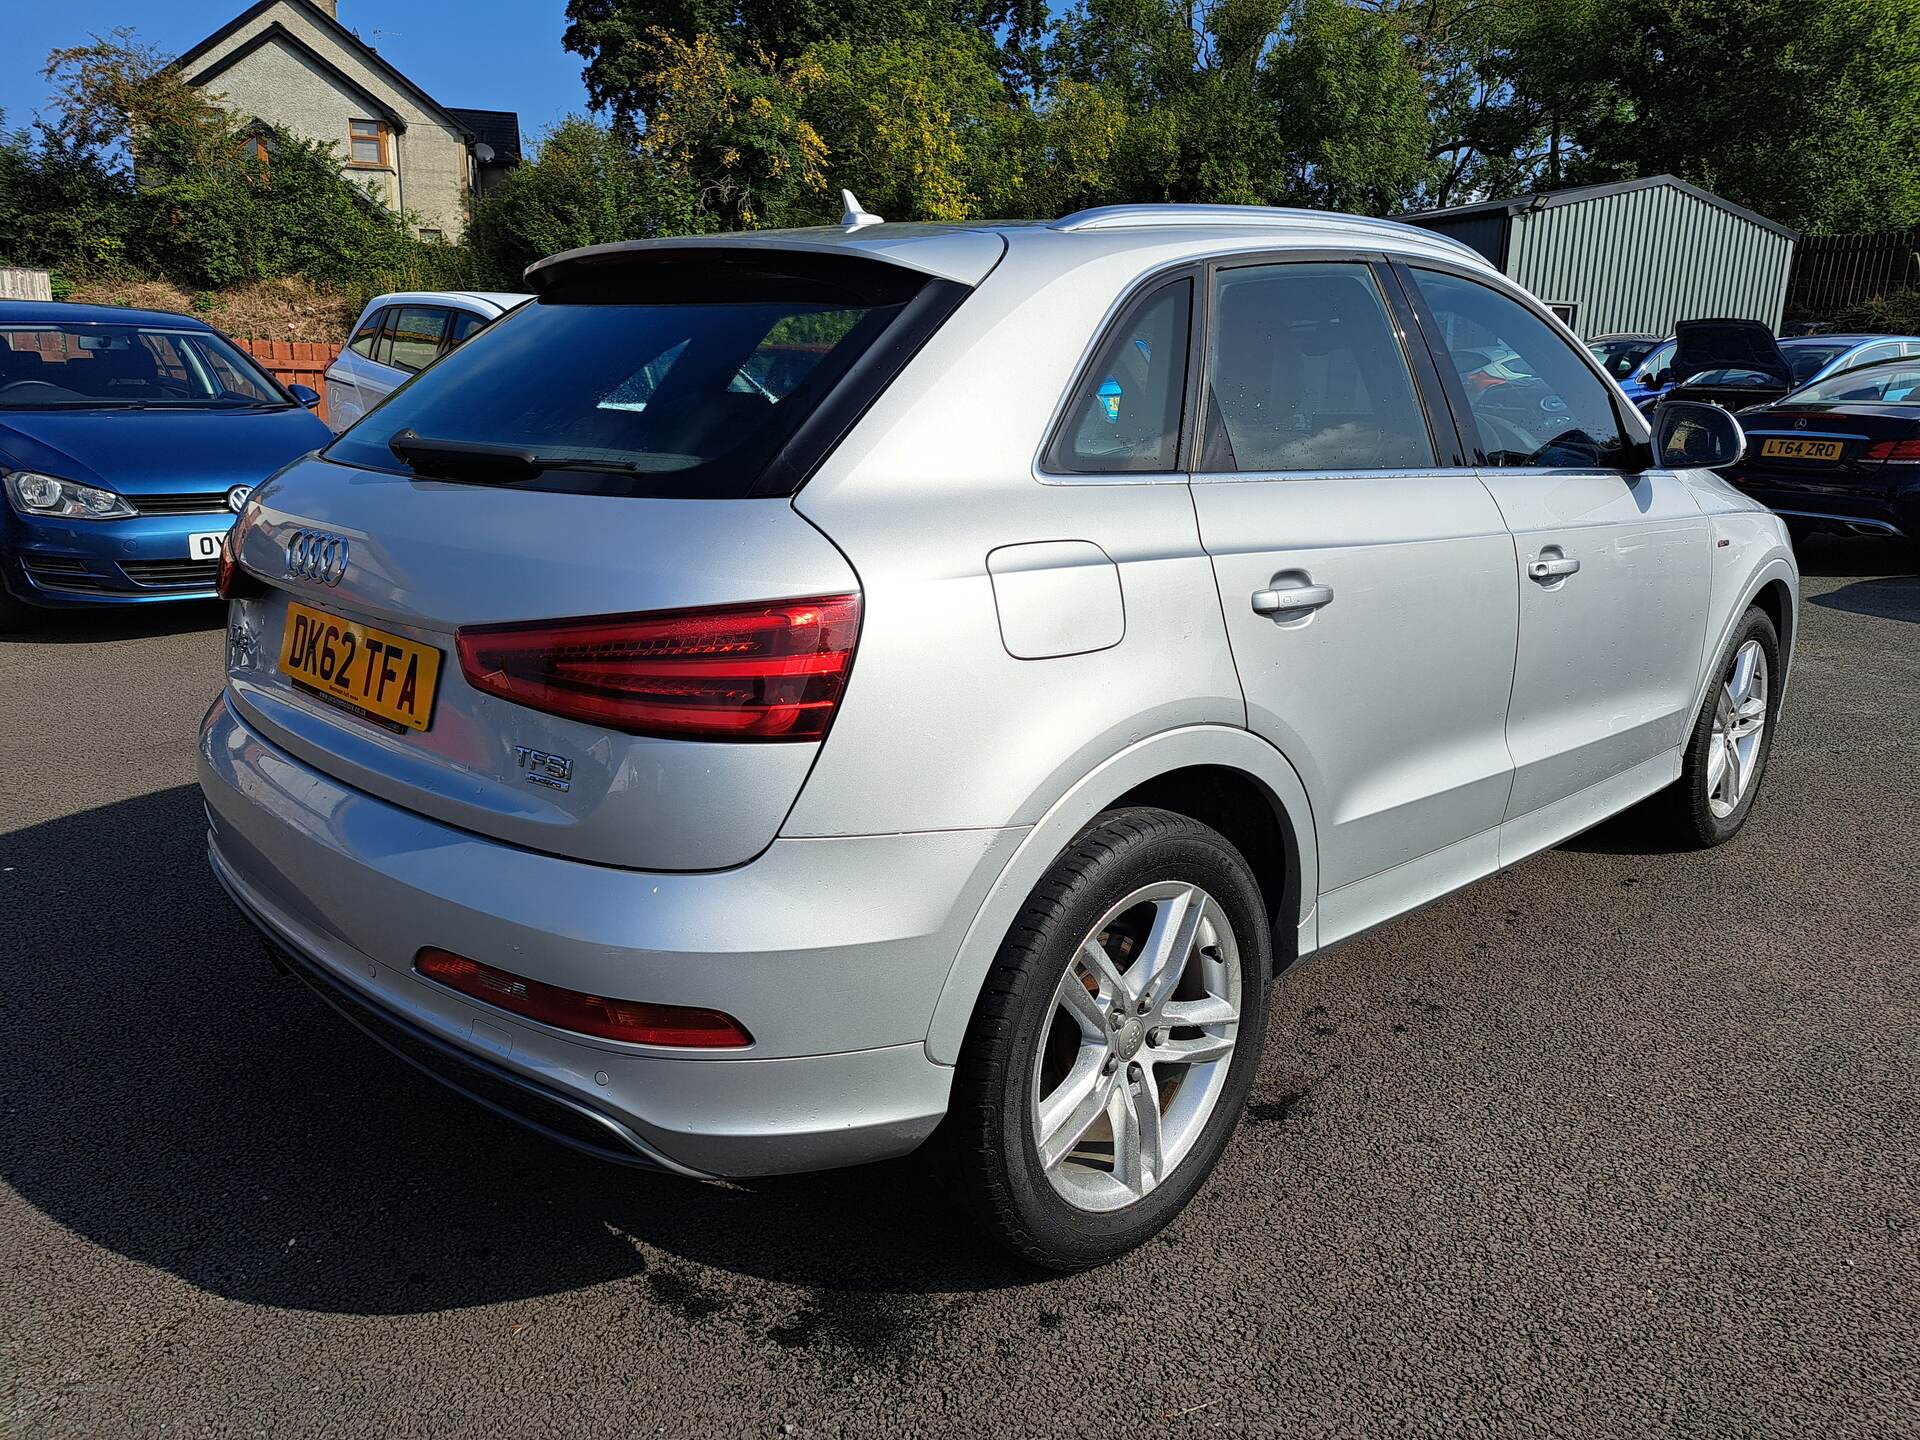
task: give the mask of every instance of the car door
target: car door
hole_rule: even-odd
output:
[[[1193,491],[1203,544],[1212,558],[1251,727],[1288,755],[1309,790],[1319,842],[1321,939],[1329,942],[1493,869],[1511,774],[1504,733],[1516,638],[1517,587],[1512,542],[1491,496],[1461,454],[1448,417],[1429,415],[1432,385],[1419,386],[1381,264],[1359,256],[1217,261],[1212,269]]]
[[[328,424],[336,431],[344,430],[364,413],[367,403],[361,384],[361,370],[368,362],[387,315],[388,307],[377,307],[366,312],[348,343],[335,358],[325,373]]]
[[[1557,840],[1611,811],[1628,791],[1644,793],[1677,774],[1678,752],[1692,721],[1710,587],[1709,526],[1688,486],[1668,471],[1651,468],[1648,448],[1625,425],[1608,387],[1578,347],[1519,296],[1466,273],[1421,264],[1400,271],[1468,444],[1476,448],[1480,473],[1515,539],[1520,633],[1505,737],[1515,767],[1502,862]],[[1491,346],[1513,351],[1535,383],[1522,387],[1468,383],[1473,358]]]

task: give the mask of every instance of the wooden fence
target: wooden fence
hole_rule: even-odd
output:
[[[14,299],[48,301],[52,299],[50,272],[43,270],[0,266],[0,299]]]
[[[1920,285],[1920,225],[1911,229],[1803,238],[1798,247],[1789,283],[1787,307],[1792,314],[1819,319],[1876,297]]]
[[[241,339],[236,337],[235,343],[250,354],[284,384],[302,384],[322,393],[323,399],[318,413],[325,420],[325,371],[339,351],[339,346],[314,342],[300,342],[266,339]]]

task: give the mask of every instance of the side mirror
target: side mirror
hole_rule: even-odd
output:
[[[1658,408],[1655,424],[1654,455],[1660,468],[1698,468],[1717,469],[1738,464],[1746,452],[1746,438],[1738,420],[1728,411],[1716,405],[1684,401],[1667,401]]]
[[[1651,378],[1652,387],[1665,389],[1675,383],[1676,376],[1672,367],[1666,367],[1655,373]]]
[[[287,386],[289,394],[303,406],[309,409],[316,409],[322,403],[322,396],[315,390],[303,384],[291,384]]]

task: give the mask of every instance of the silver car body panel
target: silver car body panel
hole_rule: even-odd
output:
[[[372,474],[309,457],[260,489],[256,516],[241,540],[242,559],[262,576],[285,576],[285,549],[295,530],[316,529],[346,539],[352,560],[337,587],[298,580],[237,612],[254,637],[249,657],[231,667],[229,686],[240,712],[273,743],[355,786],[441,820],[518,845],[611,864],[678,870],[711,869],[745,862],[773,841],[820,748],[816,743],[734,745],[630,736],[520,706],[473,689],[461,674],[452,640],[456,623],[476,624],[844,593],[858,586],[840,551],[785,505],[531,493]],[[295,687],[276,669],[289,599],[435,646],[443,658],[434,722],[426,732],[400,734]],[[528,781],[517,746],[571,759],[572,787],[564,793]],[[669,550],[654,548],[661,534],[674,537]],[[500,561],[511,546],[511,583]]]
[[[1567,837],[1666,784],[1731,628],[1764,587],[1783,586],[1788,651],[1798,576],[1779,520],[1705,472],[1421,471],[1236,476],[1046,474],[1038,457],[1105,325],[1147,279],[1215,255],[1359,252],[1446,264],[1541,308],[1461,248],[1427,232],[1334,216],[1119,209],[1045,226],[897,226],[631,243],[544,261],[532,285],[643,250],[709,245],[855,252],[975,287],[790,499],[671,501],[582,497],[421,482],[308,460],[263,489],[243,558],[271,580],[291,530],[312,526],[350,538],[355,565],[311,602],[437,645],[450,660],[433,729],[400,737],[311,701],[274,678],[282,597],[235,606],[255,645],[210,713],[201,755],[216,864],[257,920],[390,1012],[616,1116],[672,1164],[720,1175],[845,1163],[911,1148],[936,1122],[982,983],[1019,908],[1081,826],[1141,785],[1198,766],[1240,777],[1270,804],[1286,839],[1286,874],[1272,874],[1282,955],[1310,954]],[[623,738],[471,693],[450,658],[454,626],[858,591],[863,623],[849,683],[823,744],[753,746]],[[569,1035],[460,998],[412,972],[412,955],[430,944],[589,993],[725,1009],[756,1037],[748,1054],[668,1052]],[[1334,592],[1309,616],[1255,614],[1249,596],[1295,571]],[[575,794],[515,785],[511,744],[573,755]],[[1583,561],[1563,584],[1538,585],[1527,568],[1550,545]],[[1645,440],[1641,419],[1608,379],[1630,437]]]

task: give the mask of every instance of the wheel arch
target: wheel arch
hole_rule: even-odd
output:
[[[1317,839],[1310,800],[1297,772],[1277,748],[1241,728],[1199,724],[1165,732],[1135,742],[1103,762],[1053,802],[1031,828],[986,895],[961,942],[935,1004],[926,1041],[928,1056],[939,1064],[955,1064],[982,987],[1005,936],[1033,888],[1079,831],[1100,813],[1125,805],[1155,805],[1189,815],[1218,829],[1242,849],[1261,884],[1273,924],[1276,962],[1284,964],[1313,949],[1317,884]],[[1276,868],[1262,874],[1263,862]]]
[[[1776,553],[1756,568],[1740,587],[1738,604],[1730,605],[1720,619],[1711,645],[1705,650],[1691,715],[1697,713],[1717,675],[1720,660],[1733,633],[1749,609],[1757,606],[1772,619],[1779,637],[1784,672],[1779,681],[1783,701],[1797,632],[1798,571],[1790,555]]]

